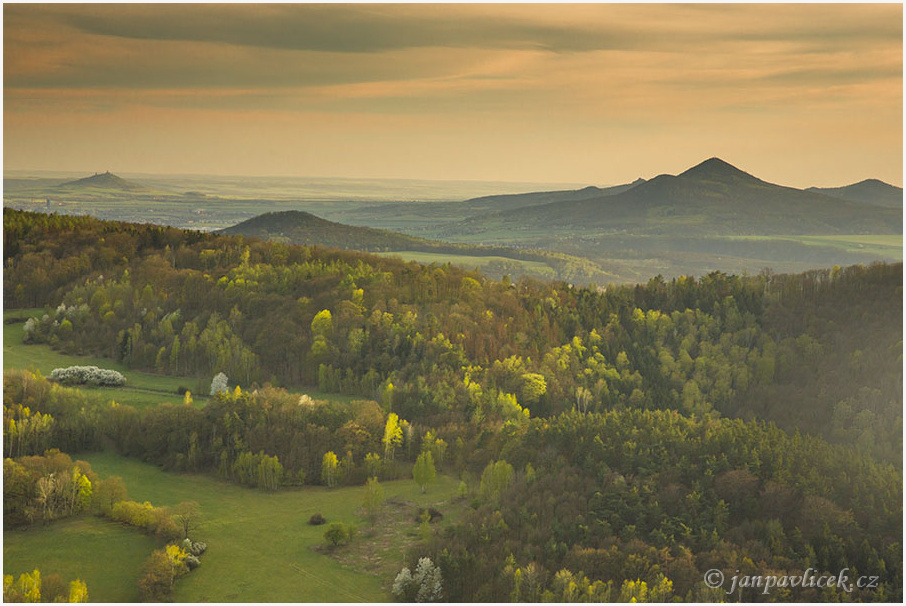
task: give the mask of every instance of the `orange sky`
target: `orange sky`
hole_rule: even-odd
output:
[[[370,177],[567,182],[604,185],[679,171],[716,155],[766,180],[799,187],[841,185],[872,177],[902,186],[902,4],[718,5],[222,5],[4,5],[4,170],[38,170]]]

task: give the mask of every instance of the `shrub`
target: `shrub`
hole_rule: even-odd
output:
[[[186,565],[190,571],[195,569],[200,566],[200,560],[197,556],[193,555],[187,555],[184,561]]]
[[[166,542],[178,539],[180,535],[180,530],[165,508],[155,508],[152,524],[156,536]]]
[[[179,386],[176,390],[177,395],[185,395],[185,393],[189,391],[189,389],[183,386]]]
[[[429,507],[427,511],[430,523],[431,522],[439,521],[443,519],[443,515],[440,511],[433,507]],[[426,511],[424,508],[418,508],[418,514],[415,519],[415,520],[420,522],[424,520],[425,515]]]
[[[322,525],[326,523],[326,520],[321,513],[315,513],[310,517],[309,521],[309,525]]]
[[[191,539],[187,538],[180,543],[182,549],[187,553],[193,556],[198,557],[202,555],[206,550],[206,543],[202,542],[193,542]]]
[[[324,537],[327,542],[334,547],[336,547],[343,543],[349,542],[350,537],[349,528],[341,522],[334,522],[329,524],[324,533]]]

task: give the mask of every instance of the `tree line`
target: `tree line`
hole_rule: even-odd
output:
[[[47,312],[26,331],[29,342],[45,342],[65,352],[108,356],[136,369],[195,377],[203,384],[222,371],[244,387],[306,385],[372,399],[409,420],[440,427],[477,421],[504,422],[525,413],[543,417],[574,409],[600,411],[616,408],[674,409],[699,416],[709,411],[745,418],[762,418],[854,446],[890,461],[901,460],[902,366],[899,362],[902,336],[901,264],[858,266],[790,275],[731,276],[716,272],[700,278],[653,279],[644,285],[578,289],[564,283],[494,281],[451,266],[423,266],[354,252],[262,242],[167,228],[5,210],[4,296],[8,306],[44,304]]]

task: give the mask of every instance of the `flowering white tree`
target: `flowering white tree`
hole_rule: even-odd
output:
[[[224,392],[228,390],[228,377],[222,371],[213,378],[211,386],[210,395],[215,395],[221,392]]]
[[[442,597],[442,580],[440,568],[435,566],[430,558],[424,557],[419,559],[414,575],[407,567],[403,568],[397,576],[392,587],[392,591],[396,598],[402,601],[431,602],[440,601]]]

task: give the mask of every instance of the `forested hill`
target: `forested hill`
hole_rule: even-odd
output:
[[[100,221],[86,217],[45,216],[5,210],[4,297],[6,307],[49,305],[48,323],[34,336],[71,351],[98,353],[119,359],[133,367],[206,377],[222,370],[248,383],[305,384],[372,397],[392,383],[396,409],[428,418],[469,417],[481,401],[495,409],[497,394],[513,394],[519,405],[544,416],[581,406],[589,410],[626,406],[761,418],[861,447],[889,461],[900,461],[902,300],[901,264],[815,271],[800,275],[730,276],[716,272],[702,278],[653,279],[645,286],[607,288],[603,293],[559,283],[499,282],[453,267],[428,267],[356,252],[304,247],[159,227]],[[480,396],[462,391],[465,378],[481,387]],[[330,318],[326,329],[318,330],[315,316]],[[69,312],[52,311],[61,303]]]
[[[567,227],[578,231],[601,230],[618,233],[621,229],[636,234],[700,235],[704,236],[759,235],[902,234],[902,210],[858,203],[814,191],[808,191],[767,183],[717,158],[712,158],[678,175],[661,175],[617,194],[569,201],[562,201],[473,217],[464,221],[449,233],[479,233],[507,223],[511,229],[544,226]]]
[[[845,595],[807,587],[769,595],[743,590],[733,599],[818,601],[836,598],[888,601],[902,600],[902,264],[857,266],[789,275],[731,276],[724,273],[592,290],[556,283],[498,281],[452,267],[421,266],[353,251],[323,249],[167,228],[6,210],[4,214],[4,306],[45,308],[46,314],[25,324],[25,339],[65,351],[113,357],[131,368],[190,377],[205,385],[222,371],[238,389],[212,396],[206,407],[166,406],[141,410],[111,405],[55,387],[25,371],[4,379],[4,428],[37,426],[41,431],[21,434],[20,455],[36,455],[53,446],[73,453],[105,446],[170,469],[209,473],[271,490],[285,484],[337,482],[321,467],[330,454],[343,452],[343,482],[360,483],[373,474],[400,478],[424,452],[459,478],[474,509],[442,535],[427,533],[408,556],[410,566],[429,555],[441,570],[445,598],[464,601],[729,599],[703,586],[703,574],[714,568],[729,574],[802,574],[806,569],[878,576],[878,587]],[[316,404],[267,384],[358,395],[360,402]],[[23,520],[34,505],[20,498],[10,502],[10,520]],[[35,411],[54,420],[38,426],[27,421]]]
[[[433,244],[426,240],[386,230],[346,225],[326,220],[307,212],[299,211],[285,211],[262,214],[220,231],[227,235],[241,235],[288,243],[312,246],[313,245],[369,251],[389,251],[420,250]]]
[[[868,204],[877,206],[903,209],[903,189],[883,182],[876,179],[868,179],[847,186],[835,188],[822,188],[812,187],[807,190],[854,202]]]
[[[450,256],[455,263],[455,257],[501,257],[493,266],[497,278],[506,275],[519,276],[525,273],[533,277],[555,277],[566,281],[584,283],[603,282],[616,278],[590,260],[538,249],[461,244],[424,239],[388,230],[355,226],[329,221],[306,212],[293,210],[260,215],[218,232],[227,235],[240,235],[288,244],[328,247],[373,252],[423,252]],[[510,262],[510,260],[534,262],[543,264],[542,269],[533,271],[531,266]]]

